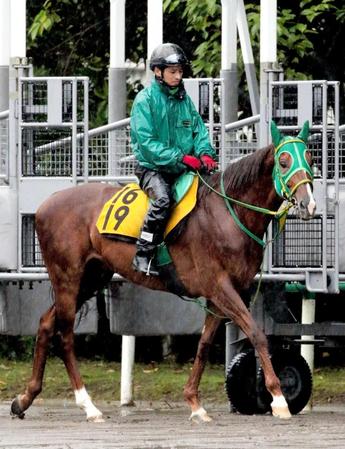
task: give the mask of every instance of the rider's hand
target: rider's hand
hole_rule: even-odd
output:
[[[182,161],[185,165],[194,170],[200,170],[201,166],[201,161],[197,158],[193,156],[189,155],[184,155]]]
[[[217,169],[218,165],[216,161],[211,157],[208,155],[204,155],[200,157],[202,164],[202,165],[205,170],[209,173]]]

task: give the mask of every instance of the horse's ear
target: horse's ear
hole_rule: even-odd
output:
[[[279,147],[278,146],[283,138],[283,137],[274,121],[272,119],[271,124],[271,129],[272,141],[275,147]]]
[[[300,132],[297,137],[304,141],[307,144],[309,133],[309,122],[307,119],[303,125],[303,126]]]

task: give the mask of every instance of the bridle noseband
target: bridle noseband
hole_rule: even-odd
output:
[[[287,200],[291,201],[294,194],[299,186],[306,183],[312,184],[313,180],[313,173],[306,158],[307,147],[305,142],[302,140],[297,138],[283,141],[275,148],[275,162],[272,176],[276,193],[281,197]],[[292,161],[288,170],[284,173],[281,172],[279,160],[282,153],[288,153]],[[294,185],[292,189],[289,188],[288,183],[292,176],[299,171],[303,171],[310,176],[303,179]]]

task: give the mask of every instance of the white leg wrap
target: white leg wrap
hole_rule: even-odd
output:
[[[291,418],[291,415],[289,410],[288,405],[283,395],[278,395],[280,396],[273,396],[273,400],[271,404],[272,412],[273,416],[275,416],[283,419],[287,419]]]
[[[98,422],[104,421],[102,419],[102,412],[95,407],[91,400],[91,399],[86,390],[84,386],[83,388],[74,391],[75,395],[76,403],[81,409],[85,411],[87,419],[88,420]]]
[[[271,403],[271,407],[288,407],[288,405],[283,395],[279,395],[281,396],[273,396],[273,401]]]

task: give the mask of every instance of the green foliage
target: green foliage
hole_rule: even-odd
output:
[[[26,336],[10,336],[0,335],[0,357],[9,359],[10,360],[31,360],[32,358],[35,342],[35,338]]]
[[[195,34],[194,42],[196,45],[194,52],[195,57],[192,62],[192,68],[195,76],[217,77],[219,75],[220,61],[221,18],[221,4],[211,0],[185,0],[181,1],[177,0],[164,0],[164,9],[169,13],[176,11],[177,7],[182,5],[182,17],[186,22],[186,30]]]
[[[90,0],[47,0],[43,3],[37,0],[27,3],[29,18],[29,28],[28,55],[33,57],[35,67],[41,74],[52,75],[80,75],[89,76],[91,80],[90,95],[91,100],[90,107],[92,126],[107,122],[107,81],[109,58],[109,0],[101,0],[97,2]],[[345,80],[345,59],[340,57],[345,37],[345,5],[335,0],[302,0],[298,1],[280,0],[278,4],[277,41],[278,62],[282,64],[287,79],[304,79],[308,78]],[[221,58],[221,2],[214,0],[164,0],[164,42],[172,41],[182,46],[191,60],[194,76],[219,77]],[[134,0],[126,0],[126,57],[135,62],[142,58],[146,59],[146,23],[147,3]],[[253,0],[245,4],[253,51],[257,69],[259,64],[260,0]],[[244,67],[239,50],[238,60],[240,85],[241,92],[245,88]],[[130,102],[136,89],[130,92]]]

